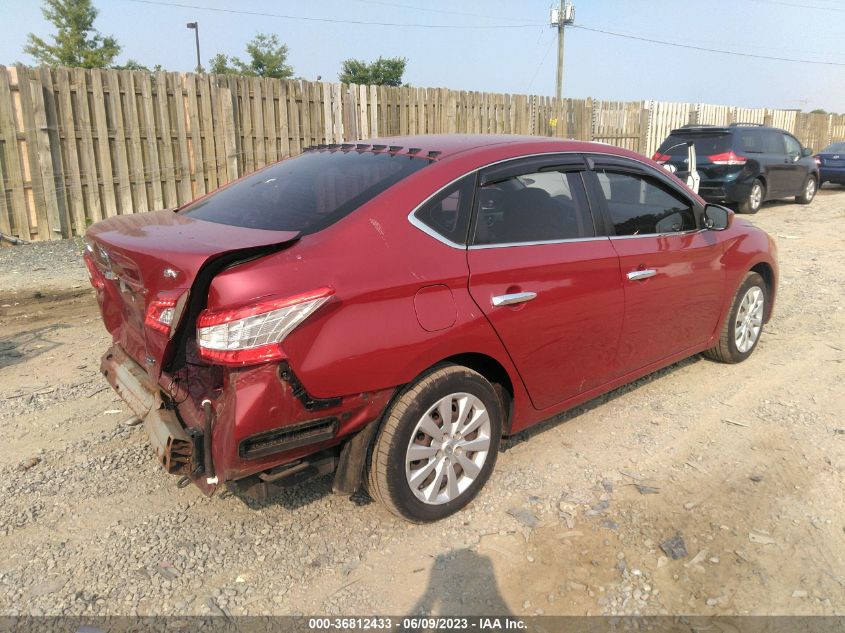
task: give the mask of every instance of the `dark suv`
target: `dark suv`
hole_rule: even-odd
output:
[[[734,123],[727,127],[704,125],[690,125],[672,131],[670,135],[661,145],[653,157],[658,163],[672,165],[681,179],[685,179],[688,171],[687,144],[693,142],[700,180],[699,194],[707,201],[721,203],[736,203],[741,213],[756,213],[764,201],[793,196],[798,203],[809,204],[815,195],[819,181],[819,169],[812,155],[812,150],[804,147],[795,137],[783,130],[756,124]]]

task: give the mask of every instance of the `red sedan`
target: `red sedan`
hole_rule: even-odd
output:
[[[292,484],[312,475],[334,472],[334,491],[349,494],[362,486],[395,513],[418,522],[438,520],[468,504],[489,477],[502,438],[671,363],[700,352],[724,362],[739,362],[751,355],[772,312],[778,277],[775,246],[769,236],[720,206],[708,204],[655,163],[633,152],[598,144],[513,136],[420,136],[320,146],[248,176],[178,209],[111,218],[89,228],[85,258],[113,344],[103,358],[101,371],[145,425],[162,466],[210,493],[227,481],[248,493]]]

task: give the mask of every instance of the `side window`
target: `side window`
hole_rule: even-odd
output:
[[[786,153],[792,156],[800,156],[801,152],[801,145],[795,138],[790,135],[784,134],[783,137],[785,142],[786,148]]]
[[[605,203],[617,236],[630,235],[642,235],[688,231],[697,229],[694,211],[689,202],[661,185],[655,180],[642,175],[601,170],[597,170],[596,174]]]
[[[764,153],[783,155],[785,152],[783,134],[773,131],[764,130],[760,133],[763,135]]]
[[[477,198],[477,219],[473,244],[479,245],[550,241],[595,236],[595,228],[588,207],[580,172],[543,171],[515,176],[482,187]]]
[[[475,185],[475,174],[464,178],[442,191],[420,208],[415,214],[416,219],[440,235],[452,242],[459,244],[464,244],[466,240],[470,214],[472,197]]]
[[[764,152],[762,135],[756,130],[743,129],[737,133],[737,144],[740,152],[749,153],[760,153]]]

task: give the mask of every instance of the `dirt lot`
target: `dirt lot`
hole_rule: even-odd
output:
[[[776,314],[750,361],[733,367],[693,357],[505,442],[494,476],[470,509],[436,525],[414,526],[401,522],[360,494],[350,499],[331,496],[327,479],[304,485],[264,505],[251,505],[229,493],[205,500],[193,486],[182,490],[154,464],[143,430],[122,425],[129,412],[97,376],[98,359],[108,342],[74,241],[0,249],[0,552],[0,614],[317,613],[710,614],[845,614],[845,217],[845,188],[827,186],[809,208],[781,202],[767,205],[752,220],[778,238],[782,278]],[[659,545],[679,534],[687,554],[670,560]]]

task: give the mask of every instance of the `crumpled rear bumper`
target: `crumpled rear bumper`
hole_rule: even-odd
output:
[[[109,383],[137,417],[141,419],[159,462],[168,473],[190,476],[199,470],[201,459],[199,436],[183,426],[174,410],[167,408],[162,398],[158,387],[139,364],[125,353],[119,344],[114,344],[101,359],[101,372]]]

